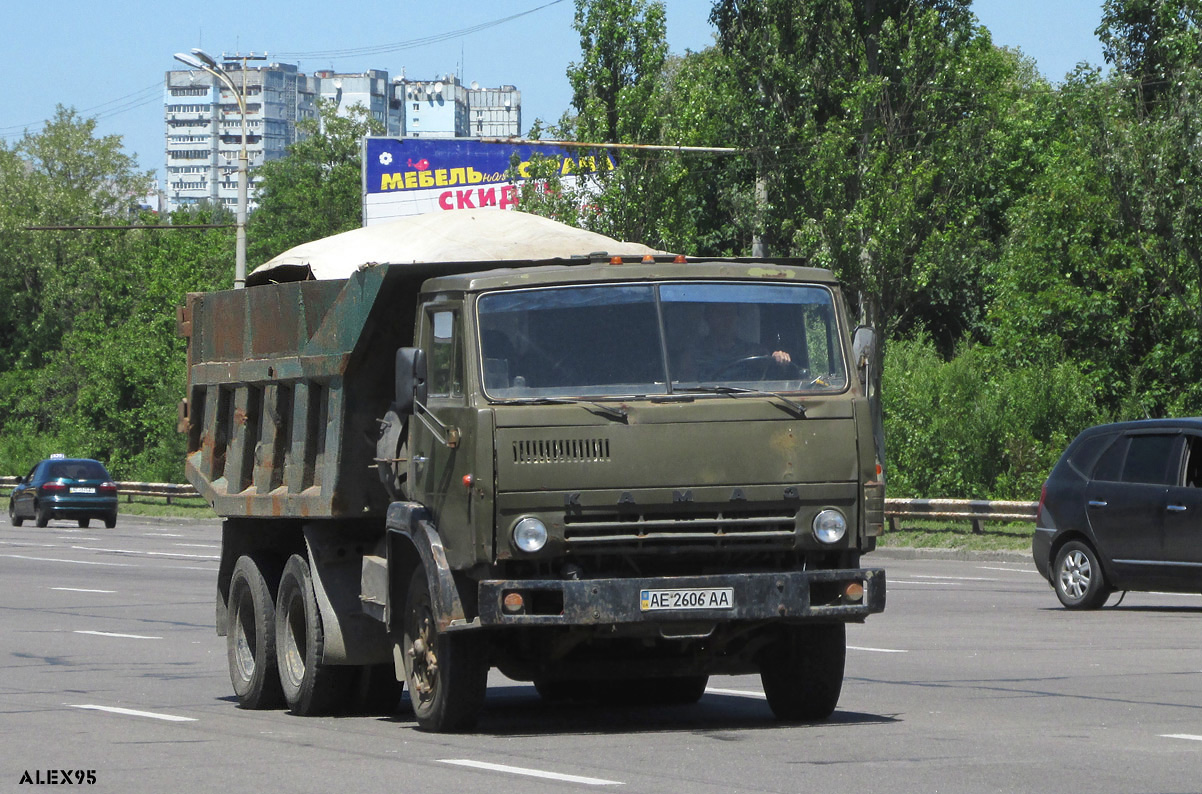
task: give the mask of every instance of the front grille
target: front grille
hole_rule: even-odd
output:
[[[653,551],[668,546],[696,549],[743,549],[768,550],[791,549],[797,545],[795,512],[783,510],[741,512],[734,511],[696,512],[688,514],[668,514],[640,513],[600,515],[568,515],[565,520],[565,539],[569,548],[578,553],[625,551]]]
[[[552,440],[536,439],[518,440],[513,442],[513,459],[516,464],[576,463],[583,462],[605,462],[610,460],[609,440],[605,438],[596,439],[568,439]]]

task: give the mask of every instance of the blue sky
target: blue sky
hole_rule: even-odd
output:
[[[0,30],[0,61],[6,74],[0,104],[0,138],[10,145],[27,129],[37,131],[59,103],[98,119],[98,133],[120,135],[143,169],[163,170],[162,86],[165,71],[179,67],[172,55],[198,46],[215,55],[225,52],[267,52],[272,61],[297,63],[304,72],[326,69],[356,73],[373,67],[419,79],[454,73],[485,86],[512,84],[522,90],[524,128],[537,117],[554,121],[569,107],[571,93],[564,71],[580,53],[572,27],[574,0],[441,0],[437,2],[362,0],[354,4],[273,0],[245,3],[153,3],[142,0],[47,0],[23,5]],[[976,0],[972,8],[997,44],[1017,48],[1035,59],[1044,75],[1057,82],[1080,61],[1102,66],[1101,48],[1094,33],[1100,19],[1101,0]],[[710,0],[666,0],[668,39],[673,53],[702,49],[713,42],[708,20]],[[427,37],[441,40],[416,46],[413,42]],[[445,37],[441,35],[475,28],[474,32]]]

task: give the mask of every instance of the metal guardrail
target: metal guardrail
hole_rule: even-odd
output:
[[[164,498],[167,504],[172,504],[174,499],[200,499],[200,495],[191,484],[180,484],[125,481],[115,481],[119,498],[125,496],[127,501],[132,501],[133,497]],[[0,492],[6,496],[18,483],[18,476],[0,476]]]
[[[898,519],[907,518],[939,519],[971,522],[973,534],[982,534],[982,522],[1034,522],[1036,514],[1038,502],[950,499],[928,499],[886,498],[885,503],[885,515],[891,531],[896,531]],[[117,481],[118,496],[152,498],[165,498],[168,505],[176,498],[196,499],[201,497],[191,484],[181,484]],[[0,476],[0,489],[6,495],[17,483],[18,478],[14,476]]]
[[[1019,522],[1035,522],[1038,502],[947,499],[894,499],[885,499],[885,514],[891,530],[897,530],[897,518],[920,518],[971,521],[973,534],[982,534],[982,523],[986,521]]]

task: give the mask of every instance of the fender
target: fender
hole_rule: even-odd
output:
[[[307,551],[315,597],[321,617],[325,636],[322,664],[370,665],[388,662],[390,655],[390,647],[384,626],[363,610],[360,598],[360,583],[363,553],[356,550],[356,545],[365,545],[366,536],[348,532],[347,526],[328,522],[313,522],[303,526],[304,540]]]
[[[450,631],[473,627],[479,621],[468,621],[455,579],[447,561],[446,551],[427,510],[420,504],[413,502],[397,502],[390,505],[387,515],[387,547],[390,596],[389,600],[388,621],[390,631],[400,631],[400,618],[410,577],[420,563],[425,572],[439,631]]]

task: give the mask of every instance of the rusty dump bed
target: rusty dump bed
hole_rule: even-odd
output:
[[[321,518],[383,516],[389,502],[372,463],[378,423],[392,401],[395,350],[411,343],[416,297],[423,281],[433,275],[483,268],[479,263],[366,267],[346,279],[272,284],[240,290],[190,294],[180,316],[180,332],[188,338],[187,477],[220,516],[297,517]]]

